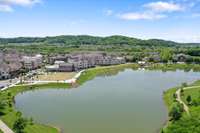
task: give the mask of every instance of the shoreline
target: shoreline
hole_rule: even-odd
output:
[[[99,75],[105,74],[109,71],[117,72],[115,71],[123,71],[125,69],[137,69],[140,67],[136,64],[124,64],[122,65],[110,66],[102,67],[98,67],[90,69],[85,70],[80,73],[76,78],[78,85],[82,85],[83,84],[89,80],[93,79],[94,78]],[[21,92],[35,89],[39,89],[51,87],[52,88],[57,87],[61,87],[66,89],[70,89],[71,85],[68,83],[47,83],[45,84],[41,84],[27,85],[25,86],[21,85],[14,87],[8,88],[8,90],[5,90],[2,92],[7,93],[11,91],[12,95],[13,93],[12,98],[14,98],[18,93],[22,93]],[[54,128],[58,131],[56,132],[59,133],[62,131],[60,129],[59,131],[57,127],[55,128],[55,126],[47,125],[48,126]],[[162,125],[168,125],[169,121],[168,118],[165,123]],[[15,112],[16,110],[13,102],[12,110],[13,109]],[[159,69],[151,69],[145,68],[148,70],[161,70]],[[168,107],[167,108],[166,107],[168,113],[169,112]],[[164,99],[164,104],[166,104],[166,103]],[[163,128],[164,127],[161,127],[161,131]],[[45,124],[40,124],[43,125],[45,126]],[[199,67],[200,69],[200,66],[198,66]],[[38,123],[33,123],[36,124]],[[155,68],[154,66],[153,68]],[[0,93],[2,93],[1,91]],[[166,106],[168,105],[164,105]]]
[[[175,121],[176,122],[186,117],[188,118],[192,118],[193,114],[192,113],[192,109],[193,111],[192,107],[190,108],[182,98],[184,95],[179,94],[180,95],[175,98],[172,98],[174,94],[177,94],[177,92],[181,90],[180,87],[181,86],[176,86],[178,87],[171,88],[167,90],[164,94],[163,101],[164,99],[165,105],[167,108],[168,113],[170,112],[170,109],[173,105],[175,103],[183,104],[183,105],[187,106],[188,110],[183,107],[183,110],[182,115],[180,119]],[[197,80],[196,80],[189,84],[185,87],[181,88],[185,91],[192,89],[196,89],[200,88],[199,82],[200,84],[200,79],[199,79]],[[168,127],[171,126],[175,125],[174,121],[170,120],[170,116],[168,115],[169,119],[168,120],[161,130],[165,131],[164,132],[168,131]],[[198,113],[199,115],[199,111],[200,111],[199,109]],[[171,98],[169,97],[170,95],[171,97]],[[196,85],[197,84],[199,85]]]

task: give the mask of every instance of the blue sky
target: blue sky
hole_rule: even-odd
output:
[[[72,35],[83,35],[83,34],[99,36],[120,35],[125,35],[144,39],[155,38],[171,40],[182,42],[200,42],[200,0],[0,0],[0,37],[36,36]]]

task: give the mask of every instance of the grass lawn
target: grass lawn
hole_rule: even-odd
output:
[[[189,95],[193,98],[191,99],[195,99],[199,98],[200,94],[200,87],[196,88],[192,89],[184,90],[184,95],[181,97],[183,101],[187,104],[187,101],[186,100]],[[200,84],[198,85],[200,86]]]
[[[49,81],[57,81],[57,80],[61,81],[70,79],[74,77],[77,73],[75,72],[48,72],[50,73],[46,73],[43,75],[39,75],[36,77],[35,78],[36,80]]]
[[[184,95],[181,96],[183,97],[181,97],[183,101],[187,104],[189,104],[188,105],[190,109],[190,113],[193,115],[199,115],[200,117],[200,106],[195,106],[187,103],[187,101],[186,100],[189,95],[190,95],[192,99],[193,100],[191,101],[200,99],[200,87],[198,87],[196,88],[184,90]],[[196,82],[191,86],[200,86],[200,81],[196,81],[198,82]]]
[[[0,129],[0,133],[4,133],[1,131]]]

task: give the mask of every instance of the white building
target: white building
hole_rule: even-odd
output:
[[[36,69],[42,66],[42,55],[38,55],[34,56],[23,56],[22,59],[23,64],[25,69],[27,69],[31,70]]]

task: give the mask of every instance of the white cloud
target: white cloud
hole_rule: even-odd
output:
[[[6,5],[0,5],[0,12],[12,12],[13,10],[10,6]]]
[[[158,14],[150,12],[139,13],[137,12],[128,12],[130,13],[126,13],[118,15],[119,18],[125,20],[155,20],[160,19],[168,17],[167,16],[163,14]]]
[[[183,11],[184,9],[184,7],[178,4],[167,2],[157,1],[159,2],[154,2],[146,4],[143,6],[155,12],[168,12]]]
[[[103,11],[106,16],[109,16],[113,15],[114,11],[109,9],[110,10],[105,10]]]
[[[13,5],[26,6],[31,6],[37,3],[40,3],[42,1],[38,0],[0,0],[0,3],[6,5]]]
[[[167,17],[173,12],[178,12],[185,11],[185,6],[179,3],[180,4],[175,4],[175,2],[170,1],[172,2],[156,1],[158,2],[153,2],[145,4],[142,6],[144,11],[142,12],[133,12],[123,13],[117,16],[121,19],[128,20],[155,20],[162,19]]]
[[[10,12],[14,10],[13,7],[13,6],[17,6],[30,7],[38,3],[41,3],[41,0],[0,0],[0,12]]]

